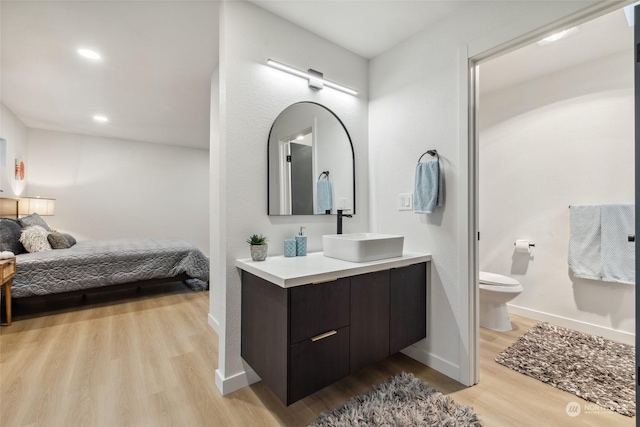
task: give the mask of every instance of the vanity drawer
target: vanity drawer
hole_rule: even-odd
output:
[[[290,343],[294,344],[331,330],[337,330],[349,324],[350,290],[350,278],[344,278],[329,282],[300,286],[289,289],[290,295]]]
[[[349,326],[336,330],[328,331],[315,337],[315,341],[310,339],[290,346],[290,380],[288,398],[288,405],[349,375]]]

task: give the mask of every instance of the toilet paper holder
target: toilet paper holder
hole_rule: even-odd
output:
[[[527,246],[531,247],[535,247],[535,244],[533,243],[529,243],[529,245]],[[514,242],[514,246],[516,246],[516,242]]]

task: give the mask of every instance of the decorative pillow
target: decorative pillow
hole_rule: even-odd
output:
[[[22,229],[20,225],[15,221],[8,219],[0,219],[0,241],[5,251],[10,251],[17,255],[26,252],[26,250],[20,241],[20,237]]]
[[[71,235],[67,233],[61,233],[67,240],[69,244],[70,247],[75,245],[77,242],[75,238]]]
[[[70,243],[65,236],[58,232],[52,232],[48,234],[47,239],[52,249],[66,249],[71,247]]]
[[[24,246],[27,251],[31,253],[52,250],[52,248],[47,239],[49,232],[42,227],[37,225],[34,225],[23,228],[20,238],[20,241]]]
[[[35,225],[41,226],[43,228],[47,231],[51,231],[51,230],[47,223],[36,213],[29,215],[18,219],[18,223],[24,228]]]

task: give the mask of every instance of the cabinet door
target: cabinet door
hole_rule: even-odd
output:
[[[287,395],[288,336],[287,290],[280,287],[247,272],[242,271],[241,319],[241,356],[284,403]]]
[[[325,338],[321,335],[314,340],[309,339],[290,346],[290,379],[287,405],[292,403],[336,381],[349,375],[349,328],[348,326],[334,331],[327,331]]]
[[[351,293],[350,326],[351,339],[350,346],[350,372],[355,372],[369,365],[386,358],[389,354],[389,270],[351,277]]]
[[[390,354],[394,354],[404,348],[426,337],[426,263],[422,263],[391,270],[390,275]]]
[[[349,324],[349,277],[321,284],[314,284],[295,287],[290,289],[290,313],[291,329],[290,344],[294,344],[330,330],[336,330]]]

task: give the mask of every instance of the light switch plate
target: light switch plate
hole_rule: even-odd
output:
[[[401,193],[398,197],[398,209],[399,211],[403,211],[412,210],[413,208],[413,194],[411,193]]]

